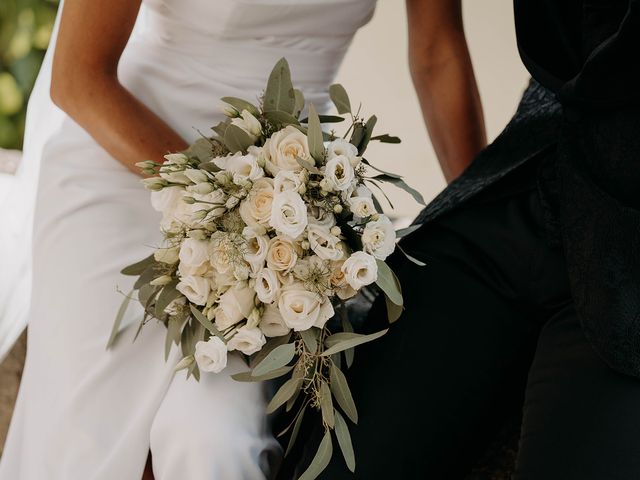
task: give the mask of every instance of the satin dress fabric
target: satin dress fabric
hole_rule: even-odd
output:
[[[29,104],[23,164],[16,179],[6,182],[11,192],[3,197],[0,218],[8,227],[0,237],[2,262],[8,266],[0,277],[3,309],[0,314],[0,355],[29,321],[28,351],[21,387],[0,467],[0,480],[140,480],[150,449],[156,480],[264,479],[281,452],[264,415],[266,393],[262,385],[235,382],[228,375],[246,368],[240,358],[232,357],[227,372],[203,375],[200,383],[172,371],[181,356],[175,348],[166,363],[163,358],[164,326],[151,321],[134,344],[132,339],[143,310],[132,305],[124,319],[124,335],[113,350],[104,349],[117,310],[133,279],[120,275],[120,268],[148,255],[161,240],[158,214],[151,208],[149,197],[136,176],[102,149],[88,133],[54,105],[49,96],[52,56],[50,47]],[[118,74],[122,84],[187,140],[194,140],[223,118],[218,108],[221,96],[234,96],[257,101],[276,60],[285,56],[291,65],[294,82],[320,111],[329,109],[328,89],[356,31],[372,17],[376,0],[148,0],[143,2],[134,30],[120,62]]]

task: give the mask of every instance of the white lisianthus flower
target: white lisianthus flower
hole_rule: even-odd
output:
[[[391,254],[395,248],[396,234],[393,225],[387,216],[380,215],[378,219],[367,223],[362,234],[363,249],[377,258],[383,260]]]
[[[270,304],[276,300],[280,287],[280,282],[275,271],[268,268],[264,268],[257,274],[256,278],[255,289],[258,299],[265,304]]]
[[[227,347],[223,341],[217,336],[212,336],[207,342],[201,341],[197,342],[195,346],[195,351],[194,358],[200,370],[206,372],[220,373],[227,365]]]
[[[261,330],[258,327],[250,328],[244,326],[239,328],[233,337],[228,341],[227,345],[228,351],[238,350],[246,355],[250,355],[259,351],[266,342],[265,336]]]
[[[292,191],[287,191],[279,194],[273,199],[271,216],[269,224],[275,229],[278,234],[286,236],[294,240],[303,233],[308,224],[307,213],[307,207],[299,194]]]
[[[295,266],[298,258],[298,250],[295,244],[290,239],[279,237],[275,237],[270,240],[266,259],[267,267],[275,271],[288,272]]]
[[[157,211],[167,216],[171,216],[182,202],[182,198],[184,194],[184,187],[174,186],[163,188],[157,191],[152,191],[150,195],[152,207]]]
[[[354,296],[357,294],[356,290],[351,287],[347,281],[345,273],[342,269],[342,265],[344,264],[344,260],[340,260],[336,262],[332,262],[331,267],[330,283],[339,299],[345,300]]]
[[[295,331],[303,331],[315,326],[324,325],[329,318],[333,315],[333,309],[329,300],[318,293],[312,292],[305,289],[303,284],[297,282],[285,287],[284,287],[278,301],[278,307],[283,319],[284,324]]]
[[[266,142],[264,148],[266,156],[266,164],[265,169],[274,176],[281,170],[287,170],[299,172],[304,168],[297,161],[298,157],[308,161],[314,165],[314,159],[310,156],[307,137],[300,130],[290,125],[273,134]]]
[[[303,183],[301,176],[298,172],[287,170],[281,170],[275,175],[274,180],[274,190],[276,195],[283,192],[288,191],[293,191],[298,192]]]
[[[263,229],[269,226],[274,198],[273,179],[263,177],[255,181],[252,188],[246,198],[240,202],[239,212],[243,221],[249,226],[254,227],[259,227]]]
[[[346,156],[340,155],[329,160],[326,164],[324,171],[325,180],[327,180],[332,188],[338,191],[344,191],[353,188],[356,178],[354,169]]]
[[[188,168],[184,171],[184,175],[195,184],[203,183],[208,182],[209,178],[205,171],[195,168]]]
[[[250,264],[253,273],[258,273],[263,268],[269,248],[269,237],[258,233],[254,227],[245,227],[242,234],[243,237],[246,241],[246,247],[243,253],[243,257]]]
[[[179,266],[180,276],[202,275],[208,270],[209,252],[209,242],[195,239],[193,238],[185,238],[180,246],[179,257],[180,262]]]
[[[358,155],[358,151],[356,147],[345,139],[339,138],[329,143],[327,148],[328,152],[328,158],[331,159],[338,156],[343,156],[347,157],[350,163],[354,168],[360,163],[361,159]]]
[[[184,165],[188,163],[188,159],[186,155],[182,153],[172,153],[164,156],[166,163],[171,163],[179,165]]]
[[[319,226],[329,229],[336,225],[336,220],[334,214],[322,208],[309,206],[307,211],[308,213],[308,223]]]
[[[162,172],[159,174],[161,178],[169,182],[177,184],[185,185],[189,185],[192,183],[185,173],[186,169],[185,171],[178,171]],[[155,178],[157,177],[152,177]]]
[[[179,258],[179,246],[172,246],[174,247],[162,248],[157,249],[154,253],[154,259],[159,262],[169,264],[174,264],[178,262]]]
[[[186,297],[193,304],[202,306],[206,304],[210,291],[210,284],[209,279],[199,276],[186,276],[181,278],[175,288]]]
[[[231,120],[231,124],[232,124],[240,128],[250,135],[254,140],[258,138],[262,132],[262,127],[259,121],[255,116],[245,109],[240,112],[240,116],[236,117]]]
[[[323,260],[338,260],[343,256],[343,252],[339,237],[333,235],[330,230],[318,225],[309,225],[307,228],[308,239],[310,247],[314,252],[319,257]]]
[[[259,327],[266,337],[276,337],[283,336],[290,332],[290,328],[286,326],[278,308],[276,305],[266,305],[259,324]]]
[[[353,196],[348,199],[348,203],[351,211],[355,217],[363,218],[368,217],[376,213],[375,206],[371,197],[357,196]]]
[[[264,176],[264,171],[258,164],[258,157],[252,153],[244,154],[241,152],[236,152],[235,154],[224,157],[219,157],[213,160],[217,166],[231,173],[233,178],[233,182],[237,184],[242,184],[244,181],[249,180],[254,181]]]
[[[350,256],[343,264],[341,268],[345,275],[347,283],[354,289],[357,290],[376,281],[378,272],[376,260],[374,257],[363,251],[357,251]]]
[[[215,324],[218,329],[222,331],[226,330],[249,316],[254,306],[254,302],[255,292],[246,286],[242,285],[235,285],[220,296],[217,307],[215,309]]]

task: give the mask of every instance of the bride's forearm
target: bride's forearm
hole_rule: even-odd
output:
[[[95,74],[83,81],[81,76],[76,76],[77,85],[70,81],[53,82],[51,92],[52,100],[81,126],[110,154],[133,172],[141,173],[134,163],[148,159],[159,161],[167,153],[184,149],[187,145],[185,141],[161,119],[128,91],[115,78],[105,75]]]

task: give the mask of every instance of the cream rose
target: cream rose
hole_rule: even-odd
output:
[[[202,341],[196,342],[194,358],[200,370],[207,372],[219,373],[227,366],[227,347],[223,341],[217,336],[213,336],[206,342]]]
[[[294,267],[298,258],[298,252],[297,248],[291,240],[280,237],[275,237],[270,240],[266,259],[267,267],[275,271],[288,272]]]
[[[244,326],[239,328],[233,337],[228,341],[227,345],[228,351],[238,350],[246,355],[250,355],[259,351],[266,342],[265,336],[261,330],[258,327],[250,328]]]
[[[273,180],[269,178],[260,178],[254,182],[252,188],[246,198],[240,204],[239,211],[242,219],[248,226],[266,228],[270,221],[274,196]]]
[[[333,189],[339,191],[345,191],[352,188],[356,179],[354,169],[346,156],[340,155],[329,160],[326,164],[324,171],[325,178]]]
[[[304,168],[297,161],[298,157],[308,161],[313,164],[314,160],[309,153],[308,141],[306,135],[293,126],[289,125],[283,129],[273,134],[266,142],[264,148],[266,155],[266,170],[274,176],[281,170],[300,171]]]
[[[255,292],[251,289],[243,285],[235,285],[227,290],[224,294],[221,295],[218,301],[218,305],[215,309],[215,324],[218,329],[222,331],[226,330],[249,316],[254,306],[254,302]]]
[[[278,307],[283,319],[284,324],[288,327],[296,331],[303,331],[315,326],[323,326],[326,322],[333,314],[333,307],[328,299],[314,292],[311,292],[305,289],[303,283],[294,283],[284,287],[278,301]]]
[[[278,234],[286,236],[294,240],[303,233],[308,223],[307,212],[307,208],[302,198],[298,193],[291,191],[287,191],[279,194],[273,199],[270,224]]]
[[[367,223],[362,234],[363,249],[377,258],[383,260],[393,252],[395,248],[396,235],[393,225],[387,216],[380,215],[378,219]]]
[[[177,290],[184,295],[192,303],[202,306],[206,304],[210,291],[210,284],[209,279],[199,276],[186,276],[181,278],[176,287]]]
[[[350,286],[357,291],[364,286],[371,284],[377,280],[377,264],[375,258],[367,253],[362,251],[359,251],[352,254],[343,264],[341,268],[345,275],[347,281]]]
[[[284,324],[284,321],[277,306],[275,305],[266,305],[259,324],[259,327],[266,337],[279,337],[287,334],[291,329]]]
[[[317,256],[324,260],[332,260],[334,261],[342,258],[343,254],[342,246],[339,238],[331,233],[330,230],[325,227],[314,225],[309,225],[307,229],[309,245]]]

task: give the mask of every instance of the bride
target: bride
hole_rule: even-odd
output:
[[[256,99],[273,64],[283,55],[290,62],[295,80],[311,103],[328,110],[328,90],[354,33],[372,17],[376,0],[143,0],[113,0],[109,2],[65,0],[49,50],[30,101],[22,171],[1,215],[12,220],[12,238],[0,238],[8,266],[0,282],[3,294],[13,298],[3,312],[0,349],[17,334],[29,314],[28,353],[21,388],[0,468],[0,480],[81,479],[141,479],[150,451],[155,479],[255,479],[268,477],[280,454],[280,446],[272,436],[264,414],[265,393],[261,385],[235,382],[226,375],[207,375],[198,383],[173,374],[178,352],[163,362],[164,327],[158,323],[145,328],[134,345],[131,340],[141,312],[132,307],[123,324],[130,326],[114,349],[104,350],[114,316],[131,280],[118,274],[122,267],[144,256],[160,241],[159,222],[133,164],[144,159],[160,160],[167,152],[180,150],[223,117],[214,111],[219,97],[225,95]],[[458,92],[454,98],[432,99],[426,112],[441,159],[449,157],[447,177],[454,178],[484,144],[481,112],[465,45],[460,44],[463,72],[451,72]],[[418,69],[429,50],[419,32],[438,27],[416,7],[421,0],[409,0],[412,66]],[[17,239],[27,252],[32,244],[32,268],[17,251]],[[31,242],[31,189],[38,183]],[[231,372],[243,369],[240,358],[231,361]]]

